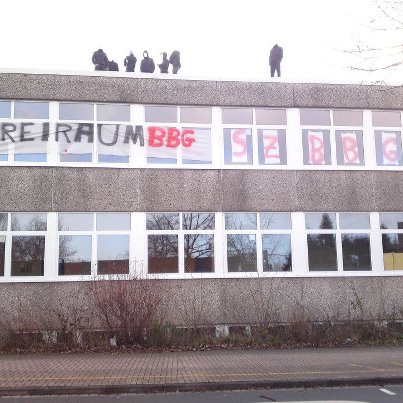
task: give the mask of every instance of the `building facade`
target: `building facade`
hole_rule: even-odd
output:
[[[286,320],[304,309],[317,319],[351,317],[358,300],[367,317],[403,316],[403,152],[402,148],[403,88],[338,84],[304,84],[272,82],[234,82],[130,77],[126,76],[1,73],[0,84],[0,303],[5,313],[40,300],[62,301],[69,296],[80,295],[91,281],[114,278],[139,277],[161,285],[170,323],[184,324],[183,307],[198,304],[200,324],[245,323],[262,309],[260,298],[275,311],[279,320]],[[76,301],[85,305],[85,296]]]

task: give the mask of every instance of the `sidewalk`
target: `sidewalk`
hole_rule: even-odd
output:
[[[403,383],[403,347],[366,347],[362,348],[244,350],[229,350],[182,352],[51,354],[0,355],[0,396],[11,395],[86,394],[123,393],[202,390],[212,390],[283,387],[325,386]]]

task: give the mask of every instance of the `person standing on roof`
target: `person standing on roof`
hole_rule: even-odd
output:
[[[126,72],[133,72],[135,71],[135,67],[137,60],[132,51],[131,50],[129,54],[124,60],[124,65],[126,68]]]
[[[98,49],[98,50],[94,52],[92,57],[92,61],[95,66],[95,71],[103,71],[107,70],[108,64],[109,62],[105,52],[101,49]]]
[[[160,67],[160,72],[164,74],[168,74],[169,62],[168,58],[167,57],[167,53],[165,52],[163,52],[163,59],[161,64],[158,64],[159,69]]]
[[[111,60],[110,62],[109,60],[108,67],[108,71],[119,71],[119,68],[117,63],[113,60]]]
[[[172,65],[172,72],[173,74],[177,74],[178,70],[181,68],[180,57],[180,52],[176,50],[175,51],[174,50],[170,56],[169,61]]]
[[[280,64],[283,58],[283,49],[276,44],[277,45],[274,45],[270,52],[269,62],[271,73],[271,77],[274,77],[275,72],[277,72],[277,76],[281,78],[281,73]]]
[[[141,72],[146,73],[153,73],[155,69],[155,64],[152,58],[149,57],[148,52],[146,49],[143,53],[143,60],[141,61],[140,70]]]

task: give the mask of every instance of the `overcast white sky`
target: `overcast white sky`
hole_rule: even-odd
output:
[[[352,46],[358,37],[372,40],[364,26],[374,15],[372,0],[140,0],[0,0],[1,21],[0,68],[87,71],[94,70],[90,59],[94,50],[102,47],[110,59],[117,61],[122,72],[124,58],[131,49],[138,59],[137,72],[144,48],[158,64],[163,51],[170,52],[176,49],[181,51],[182,68],[178,76],[258,80],[269,77],[269,51],[276,42],[285,49],[281,72],[285,81],[362,81],[375,80],[362,73],[351,72],[347,67],[351,62],[348,56],[338,51]],[[390,81],[398,81],[398,72],[386,72],[381,77]],[[394,40],[395,33],[387,39]]]

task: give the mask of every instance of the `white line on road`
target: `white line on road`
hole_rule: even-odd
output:
[[[379,390],[386,394],[391,395],[395,395],[397,394],[393,392],[383,388],[380,388]]]

